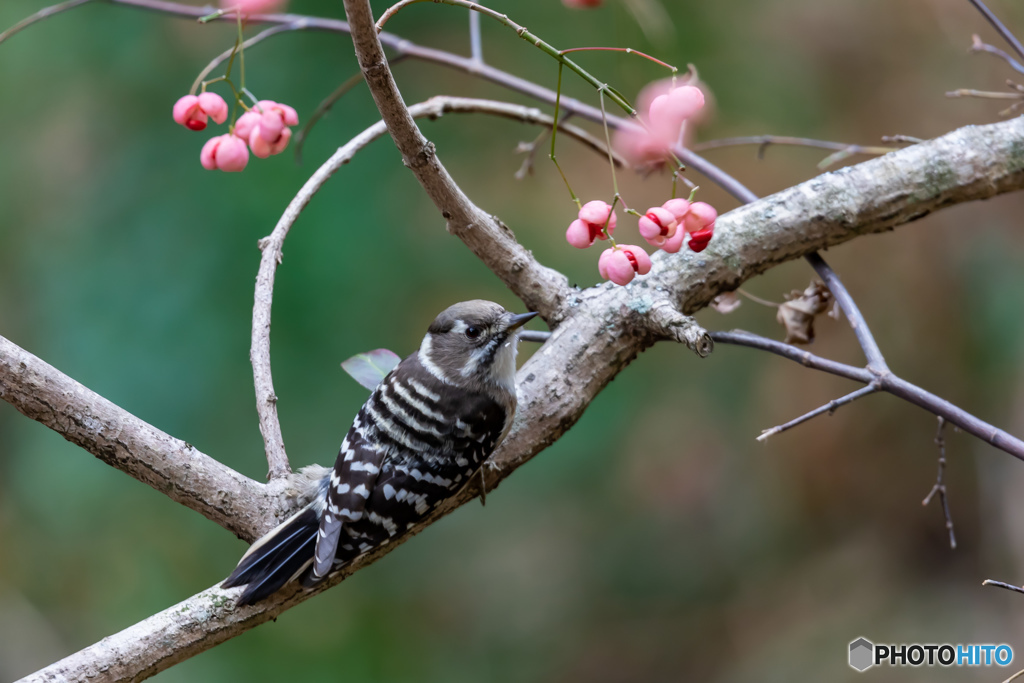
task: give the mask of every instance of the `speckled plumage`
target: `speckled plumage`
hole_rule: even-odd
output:
[[[223,586],[247,585],[239,604],[251,604],[269,595],[291,580],[298,579],[310,587],[358,556],[405,533],[423,517],[466,484],[508,432],[516,408],[515,379],[516,329],[533,314],[515,316],[495,303],[476,300],[453,305],[436,317],[418,351],[407,357],[382,380],[361,409],[342,443],[333,471],[319,483],[320,490],[311,504],[253,545]]]

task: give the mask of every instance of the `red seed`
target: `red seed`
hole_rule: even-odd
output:
[[[623,252],[629,261],[635,272],[639,272],[639,266],[636,258],[634,254],[629,250],[623,249]]]
[[[664,236],[668,235],[669,230],[668,226],[662,224],[658,216],[654,212],[650,212],[644,215],[655,224],[659,226],[660,230],[660,235]]]
[[[186,121],[185,126],[189,129],[193,131],[200,131],[204,130],[207,126],[206,122],[199,119],[190,119]]]

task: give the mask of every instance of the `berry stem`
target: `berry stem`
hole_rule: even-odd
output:
[[[576,73],[595,89],[604,89],[609,93],[609,97],[631,117],[635,118],[637,112],[623,96],[601,82],[591,74],[541,38],[524,27],[511,20],[508,16],[469,0],[401,0],[384,12],[376,24],[378,34],[389,19],[406,6],[426,1],[467,8],[490,17],[516,32],[519,37],[533,45]]]

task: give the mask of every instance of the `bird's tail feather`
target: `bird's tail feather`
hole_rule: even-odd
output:
[[[222,587],[247,586],[238,600],[239,605],[253,604],[269,596],[308,569],[312,562],[319,525],[319,516],[311,506],[302,509],[251,546],[230,576],[223,582]]]

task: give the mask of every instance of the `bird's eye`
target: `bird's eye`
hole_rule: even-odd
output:
[[[483,332],[483,328],[479,326],[471,325],[466,328],[465,333],[466,337],[470,339],[477,339]]]

